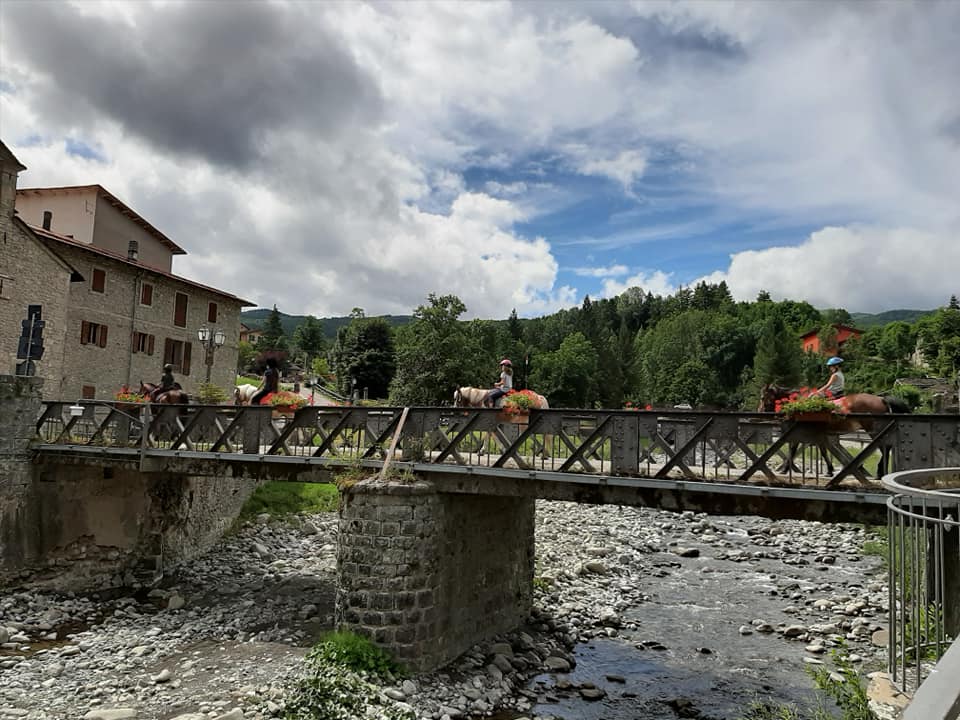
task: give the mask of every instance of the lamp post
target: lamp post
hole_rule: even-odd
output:
[[[210,383],[211,373],[215,351],[224,345],[225,341],[225,335],[223,331],[219,329],[215,331],[203,325],[198,331],[198,338],[205,351],[206,377],[205,383]]]

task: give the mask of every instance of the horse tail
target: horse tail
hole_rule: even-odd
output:
[[[909,414],[912,412],[910,407],[902,398],[895,396],[883,396],[883,400],[887,407],[889,413],[896,413]]]

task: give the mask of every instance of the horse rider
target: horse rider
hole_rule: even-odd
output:
[[[263,398],[272,393],[277,393],[279,386],[279,372],[276,359],[269,356],[266,360],[266,368],[259,389],[253,396],[250,401],[249,405],[259,405]]]
[[[830,376],[826,383],[816,391],[816,395],[824,396],[833,399],[842,398],[844,394],[845,380],[844,375],[841,369],[843,359],[837,356],[833,356],[827,360],[826,364],[831,372]]]
[[[156,403],[161,395],[171,390],[177,389],[179,387],[173,375],[174,366],[168,363],[163,366],[163,373],[159,385],[155,388],[151,395],[151,401]]]
[[[513,373],[511,360],[505,358],[499,364],[501,369],[500,380],[494,384],[494,388],[488,392],[487,396],[484,401],[484,407],[495,407],[498,399],[508,393],[512,388],[512,377]]]

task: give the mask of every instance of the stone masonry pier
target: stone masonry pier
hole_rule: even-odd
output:
[[[479,496],[443,493],[437,485],[424,481],[408,483],[367,480],[344,490],[341,503],[336,614],[338,626],[367,636],[390,651],[411,670],[420,672],[440,667],[483,639],[515,628],[525,620],[531,611],[534,568],[534,498]]]

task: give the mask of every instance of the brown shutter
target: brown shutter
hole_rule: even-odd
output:
[[[164,352],[163,363],[165,364],[173,362],[173,355],[172,350],[174,341],[169,338],[165,338]]]
[[[186,375],[190,375],[191,351],[191,342],[185,342],[183,346],[182,374]]]
[[[218,309],[217,303],[211,302],[208,305],[208,322],[213,323],[217,323]]]
[[[100,325],[99,347],[105,348],[107,344],[107,339],[108,329],[106,325]]]
[[[88,344],[89,323],[86,321],[81,321],[81,334],[80,343],[83,345]]]
[[[155,346],[155,336],[151,334],[152,335],[148,335],[147,350],[147,354],[152,356],[154,354]]]
[[[138,353],[138,345],[139,333],[135,331],[131,332],[131,353]]]
[[[181,293],[176,293],[175,300],[175,304],[174,325],[180,327],[186,327],[188,296]]]
[[[152,292],[153,288],[152,284],[144,283],[141,288],[141,304],[147,306],[152,305]]]
[[[94,269],[92,276],[92,289],[97,292],[103,293],[105,289],[105,271],[101,269]]]

